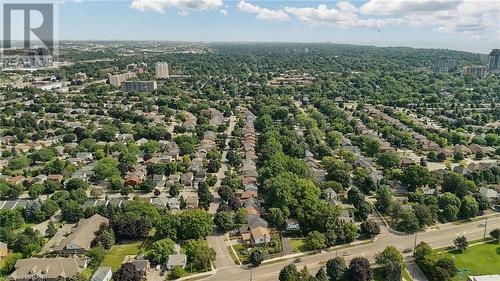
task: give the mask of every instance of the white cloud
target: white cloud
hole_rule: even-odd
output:
[[[357,27],[380,28],[391,25],[412,26],[425,26],[441,32],[465,33],[477,36],[500,36],[500,6],[498,0],[376,0],[370,0],[358,8],[348,1],[338,2],[336,7],[329,8],[325,5],[320,5],[316,8],[312,7],[285,7],[283,11],[294,16],[299,20],[313,26],[322,25],[329,25],[342,28],[353,28]]]
[[[142,11],[151,11],[160,13],[164,13],[165,9],[170,8],[177,8],[181,10],[180,13],[183,14],[189,13],[189,11],[200,11],[213,10],[223,6],[222,0],[133,0],[130,8],[136,9]]]
[[[259,19],[275,21],[285,21],[289,20],[289,18],[288,14],[284,11],[280,9],[278,10],[273,10],[254,5],[243,0],[238,3],[238,9],[243,12],[248,13],[253,13],[257,14],[257,18]]]
[[[405,24],[411,26],[427,26],[435,28],[435,30],[443,32],[464,33],[480,36],[484,35],[488,32],[495,34],[500,35],[500,6],[498,1],[492,0],[462,0],[458,1],[444,0],[370,0],[360,8],[361,13],[370,16],[396,16]]]
[[[329,8],[325,5],[320,5],[316,8],[307,8],[285,7],[286,12],[295,16],[301,21],[305,22],[312,25],[331,25],[343,28],[362,27],[379,28],[387,24],[398,24],[401,20],[392,18],[378,19],[372,18],[364,19],[360,19],[357,14],[358,10],[355,6],[347,2],[339,2],[337,5],[338,9],[334,8]]]
[[[225,16],[229,15],[228,14],[228,11],[225,9],[221,9],[220,8],[219,13]]]
[[[408,13],[421,12],[431,12],[436,11],[449,10],[454,8],[461,2],[454,0],[369,0],[368,2],[361,6],[360,10],[363,14],[372,15],[403,15]]]

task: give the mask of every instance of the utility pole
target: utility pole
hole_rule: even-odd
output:
[[[486,237],[487,228],[488,218],[486,217],[484,228],[484,232],[483,239],[487,238]]]

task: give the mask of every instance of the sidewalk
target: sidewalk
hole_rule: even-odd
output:
[[[415,262],[413,257],[408,257],[404,260],[406,260],[407,268],[410,275],[411,276],[413,281],[428,281],[427,277],[423,273]]]

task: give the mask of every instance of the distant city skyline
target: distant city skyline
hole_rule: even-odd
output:
[[[300,42],[307,43],[326,42],[348,44],[383,46],[404,46],[420,48],[441,48],[486,53],[500,46],[500,1],[393,0],[339,1],[255,1],[187,0],[79,1],[66,0],[59,5],[59,39],[64,40],[146,40],[231,42]]]

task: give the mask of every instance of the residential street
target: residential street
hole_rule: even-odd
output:
[[[449,246],[453,244],[453,240],[458,236],[464,235],[470,241],[483,238],[484,228],[478,225],[484,221],[469,222],[471,223],[453,224],[455,223],[441,225],[435,229],[430,230],[413,235],[396,235],[385,231],[372,243],[359,245],[337,250],[330,251],[302,257],[300,262],[296,263],[299,269],[306,265],[311,273],[315,273],[327,260],[336,256],[336,254],[343,256],[348,260],[355,257],[360,256],[373,260],[376,253],[380,252],[387,246],[394,245],[401,251],[407,248],[413,248],[416,235],[416,243],[423,241],[427,242],[434,248],[439,248]],[[285,261],[262,265],[253,269],[251,274],[249,269],[244,269],[233,263],[232,265],[218,268],[217,273],[205,280],[225,280],[229,281],[240,280],[250,280],[250,275],[254,281],[277,281],[280,270],[288,264],[294,263],[295,257]],[[491,229],[500,228],[500,217],[491,217],[488,219],[487,236]],[[214,248],[213,242],[209,245]],[[409,252],[406,256],[411,256]]]

